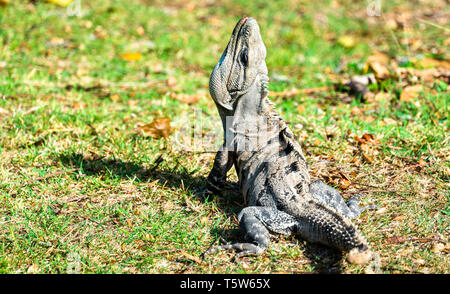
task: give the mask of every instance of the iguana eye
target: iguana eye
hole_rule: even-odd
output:
[[[240,59],[242,64],[247,65],[248,65],[248,52],[247,48],[245,48],[241,51],[240,55]]]

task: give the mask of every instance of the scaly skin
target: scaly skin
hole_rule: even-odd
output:
[[[210,91],[222,120],[224,131],[224,144],[217,153],[213,167],[208,177],[208,188],[214,192],[219,192],[225,182],[227,173],[234,164],[238,176],[242,194],[248,205],[238,216],[239,224],[247,242],[225,245],[208,250],[205,255],[223,249],[233,249],[238,251],[237,256],[263,253],[270,242],[270,233],[289,234],[297,234],[309,241],[319,243],[349,252],[347,260],[354,263],[365,263],[370,260],[371,254],[367,242],[350,219],[357,216],[365,209],[358,206],[358,197],[350,199],[347,204],[338,192],[321,181],[311,182],[306,162],[301,149],[293,134],[281,117],[277,114],[267,96],[268,71],[265,63],[266,49],[262,40],[257,22],[251,18],[243,18],[237,23],[227,47],[211,75],[210,82]]]

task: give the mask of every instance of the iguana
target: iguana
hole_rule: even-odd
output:
[[[366,263],[373,257],[366,240],[350,220],[371,206],[362,207],[358,205],[358,196],[352,198],[346,203],[338,191],[319,180],[311,183],[306,161],[301,149],[294,135],[285,122],[276,112],[268,97],[268,71],[265,61],[266,51],[257,22],[254,18],[243,17],[235,26],[229,42],[219,61],[212,72],[209,84],[210,94],[216,105],[221,118],[224,132],[224,143],[215,156],[213,167],[207,179],[208,189],[217,193],[224,187],[227,173],[234,164],[238,176],[240,188],[247,205],[238,215],[239,226],[247,242],[219,246],[204,252],[208,254],[224,249],[233,249],[237,251],[236,257],[247,255],[259,255],[265,251],[270,241],[270,233],[287,234],[297,234],[308,241],[320,243],[348,252],[347,260],[352,263]]]

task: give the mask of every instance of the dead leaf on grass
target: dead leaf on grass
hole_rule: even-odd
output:
[[[176,78],[173,76],[169,76],[167,80],[167,86],[171,88],[172,88],[176,86],[177,82]]]
[[[376,139],[375,135],[366,133],[361,136],[361,138],[355,135],[354,139],[358,144],[360,148],[361,154],[364,159],[365,160],[370,163],[374,163],[374,156],[378,155],[377,145],[381,144],[380,140]]]
[[[191,95],[187,94],[184,94],[170,93],[170,97],[184,103],[191,104],[198,102],[203,96],[203,95],[199,93]]]
[[[320,146],[321,144],[321,140],[320,139],[316,139],[313,141],[313,145],[316,146]]]
[[[450,243],[449,243],[446,245],[442,243],[435,243],[432,247],[431,251],[435,253],[439,253],[443,251],[445,251],[446,247],[450,248]]]
[[[278,91],[270,91],[269,96],[273,98],[275,97],[279,97],[288,98],[294,97],[301,93],[306,95],[309,94],[320,92],[324,92],[328,91],[332,89],[332,87],[318,87],[316,88],[311,88],[299,89],[295,88],[277,92]]]
[[[147,124],[141,122],[136,124],[135,130],[140,133],[144,136],[148,136],[156,139],[169,137],[170,133],[171,133],[170,118],[164,117],[159,117],[154,119],[151,123]]]
[[[0,116],[8,116],[12,114],[6,109],[0,107]]]
[[[437,60],[432,58],[426,57],[422,59],[413,60],[414,65],[420,67],[426,68],[435,67],[439,67],[450,68],[450,62],[445,60]]]
[[[184,250],[181,251],[181,252],[183,256],[190,260],[191,260],[199,264],[203,263],[202,262],[202,261],[199,257],[192,255],[188,253]]]
[[[390,60],[389,56],[381,52],[375,51],[374,54],[369,57],[366,65],[366,69],[371,68],[374,72],[377,79],[385,79],[389,77],[390,76],[390,72],[387,66]]]
[[[374,61],[369,63],[369,67],[373,70],[375,74],[378,79],[385,79],[389,77],[390,73],[387,67],[383,64],[377,61]]]
[[[386,92],[379,92],[373,97],[374,101],[379,102],[384,100],[388,100],[391,96],[391,94]]]
[[[362,155],[365,160],[369,163],[373,163],[374,161],[373,157],[369,154],[365,152],[362,152]]]
[[[408,238],[407,238],[399,236],[392,236],[394,237],[390,237],[385,239],[386,243],[391,244],[401,244],[406,242],[410,239]]]
[[[395,216],[392,220],[396,221],[400,221],[405,219],[405,216],[403,215],[399,215]]]
[[[128,106],[136,106],[138,101],[136,100],[128,100],[127,103]]]
[[[47,43],[46,41],[47,46],[52,47],[68,46],[69,42],[65,40],[62,38],[56,37],[52,37]]]
[[[111,94],[113,95],[109,95],[111,96],[109,97],[112,101],[117,102],[121,100],[120,96],[117,94]]]
[[[38,273],[40,268],[39,267],[37,264],[32,264],[27,270],[27,274],[34,274]]]
[[[407,87],[403,89],[402,93],[400,95],[400,101],[407,102],[409,102],[414,99],[418,97],[420,92],[424,89],[422,85],[415,85],[411,86],[407,86]]]
[[[340,189],[345,190],[351,186],[351,182],[347,179],[343,178],[341,178],[339,182],[339,185]]]
[[[274,97],[283,97],[287,98],[294,97],[300,93],[300,90],[298,89],[292,89],[288,90],[280,91],[278,92],[274,91],[270,91],[270,92],[269,96]]]

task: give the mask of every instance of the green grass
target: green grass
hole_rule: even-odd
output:
[[[360,191],[366,193],[362,203],[378,204],[381,209],[364,213],[356,222],[381,260],[380,273],[448,273],[449,233],[449,100],[448,74],[429,82],[394,75],[369,87],[372,93],[388,93],[380,98],[358,99],[333,86],[353,75],[368,73],[364,65],[375,49],[386,52],[395,64],[398,57],[449,59],[448,8],[444,1],[430,1],[418,7],[405,1],[383,1],[381,17],[367,17],[365,1],[288,1],[221,1],[217,4],[177,1],[105,1],[81,1],[82,16],[69,16],[66,9],[39,0],[35,5],[22,0],[0,8],[0,177],[0,273],[184,273],[367,272],[367,266],[350,265],[336,252],[294,237],[275,238],[264,256],[243,258],[239,263],[232,262],[232,253],[215,254],[200,262],[197,257],[220,238],[236,242],[240,237],[235,215],[245,206],[239,194],[232,189],[221,195],[206,196],[202,193],[214,156],[213,149],[191,151],[177,148],[175,140],[187,122],[193,123],[200,112],[205,121],[203,130],[221,136],[220,121],[208,92],[209,74],[219,58],[238,19],[245,15],[256,17],[268,51],[267,62],[269,73],[288,77],[288,82],[272,79],[269,88],[274,93],[292,89],[328,87],[329,90],[287,97],[273,96],[273,101],[300,141],[314,179],[321,178],[340,190],[345,198]],[[135,131],[139,122],[148,123],[157,117],[170,117],[174,131],[168,139],[153,139]],[[423,91],[409,101],[401,101],[400,96],[405,86],[423,83]],[[196,104],[187,104],[173,98],[173,93],[202,96]],[[348,49],[337,42],[340,36],[352,36],[356,44]],[[143,54],[139,61],[124,61],[120,55],[136,51]],[[404,26],[388,27],[387,23],[403,16]],[[373,134],[375,142],[357,142],[365,134]],[[403,67],[408,70],[421,70],[412,60]],[[343,184],[346,176],[353,185]],[[237,181],[233,171],[229,181]]]

